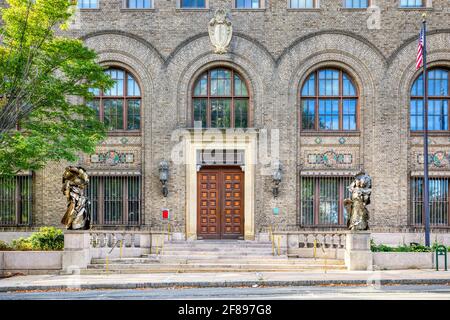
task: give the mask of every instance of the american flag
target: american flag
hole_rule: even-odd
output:
[[[423,57],[424,51],[423,53],[424,45],[424,30],[425,29],[421,28],[418,45],[417,55],[416,64],[416,70],[420,69],[422,67],[423,63]]]

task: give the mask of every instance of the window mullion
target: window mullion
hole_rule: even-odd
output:
[[[315,130],[318,131],[320,130],[319,125],[319,77],[319,72],[315,72],[315,113]]]
[[[234,103],[235,103],[234,99],[235,95],[234,84],[234,70],[231,70],[231,78],[230,82],[231,90],[231,96],[230,115],[230,126],[231,128],[235,128],[235,118]]]
[[[207,120],[206,127],[209,128],[211,127],[211,119],[212,115],[211,110],[211,98],[210,94],[211,82],[210,84],[211,79],[210,75],[210,71],[207,71]]]
[[[124,89],[123,96],[123,104],[124,102],[123,109],[123,120],[122,122],[123,130],[127,130],[128,126],[127,126],[128,114],[127,110],[128,108],[127,104],[128,88],[128,73],[126,72],[124,72],[124,82],[123,91]]]
[[[449,110],[450,104],[450,72],[449,70],[447,77],[448,88],[447,89],[447,96],[448,96],[446,100],[447,100],[447,115],[448,119],[447,126],[447,130],[450,130],[450,114]],[[449,222],[450,224],[450,219]]]
[[[344,179],[339,179],[338,182],[339,183],[338,188],[338,197],[339,195],[338,204],[338,225],[342,225],[343,223],[344,218],[343,215],[343,207],[344,189]]]
[[[98,98],[99,106],[99,117],[101,122],[104,123],[104,102],[102,96],[100,96],[99,100]]]
[[[342,71],[339,71],[339,103],[338,107],[339,117],[339,130],[343,130],[343,76]]]
[[[450,179],[448,179],[446,180],[447,188],[447,220],[447,226],[449,226],[450,224],[450,188],[449,183],[450,185]]]

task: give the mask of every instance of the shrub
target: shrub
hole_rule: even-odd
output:
[[[42,250],[46,251],[55,250],[63,250],[64,246],[64,236],[61,230],[54,227],[42,227],[39,231],[33,234],[28,238],[31,243],[34,250]]]
[[[371,238],[370,243],[372,253],[373,252],[390,252],[394,251],[394,248],[386,245],[380,244],[379,245],[375,244],[375,243]]]
[[[33,247],[31,242],[29,238],[22,238],[21,236],[21,238],[14,240],[13,240],[11,245],[13,250],[20,251],[29,251],[33,250]]]
[[[63,232],[59,229],[52,227],[41,227],[38,232],[34,233],[28,238],[20,238],[12,241],[11,245],[8,245],[7,243],[0,241],[0,250],[33,251],[42,251],[63,250],[64,246],[64,239]]]
[[[374,252],[430,252],[435,250],[435,246],[431,247],[424,246],[416,243],[412,243],[409,245],[403,245],[395,247],[389,246],[382,244],[378,244],[380,245],[375,244],[373,240],[371,240],[371,251]]]
[[[0,251],[8,251],[12,250],[11,246],[5,242],[4,241],[0,241]]]
[[[407,246],[405,245],[401,247],[405,247],[407,250],[400,252],[430,252],[434,250],[430,247],[424,246],[425,245],[415,244],[410,244],[410,246]]]

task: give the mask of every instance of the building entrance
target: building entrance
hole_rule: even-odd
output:
[[[243,239],[244,235],[244,174],[239,166],[233,167],[206,166],[201,168],[197,175],[198,196],[197,203],[197,239]]]

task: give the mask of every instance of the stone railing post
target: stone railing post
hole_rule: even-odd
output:
[[[370,237],[371,233],[366,231],[362,231],[354,232],[351,231],[346,234],[345,259],[345,263],[348,270],[372,270],[373,261],[372,254],[370,247]]]
[[[63,272],[70,273],[76,272],[77,270],[86,269],[91,260],[90,247],[90,231],[65,231],[64,236],[64,251],[63,255],[62,264]]]
[[[150,232],[146,233],[144,233],[140,234],[140,241],[139,239],[140,244],[140,248],[143,249],[150,251],[152,241]]]

